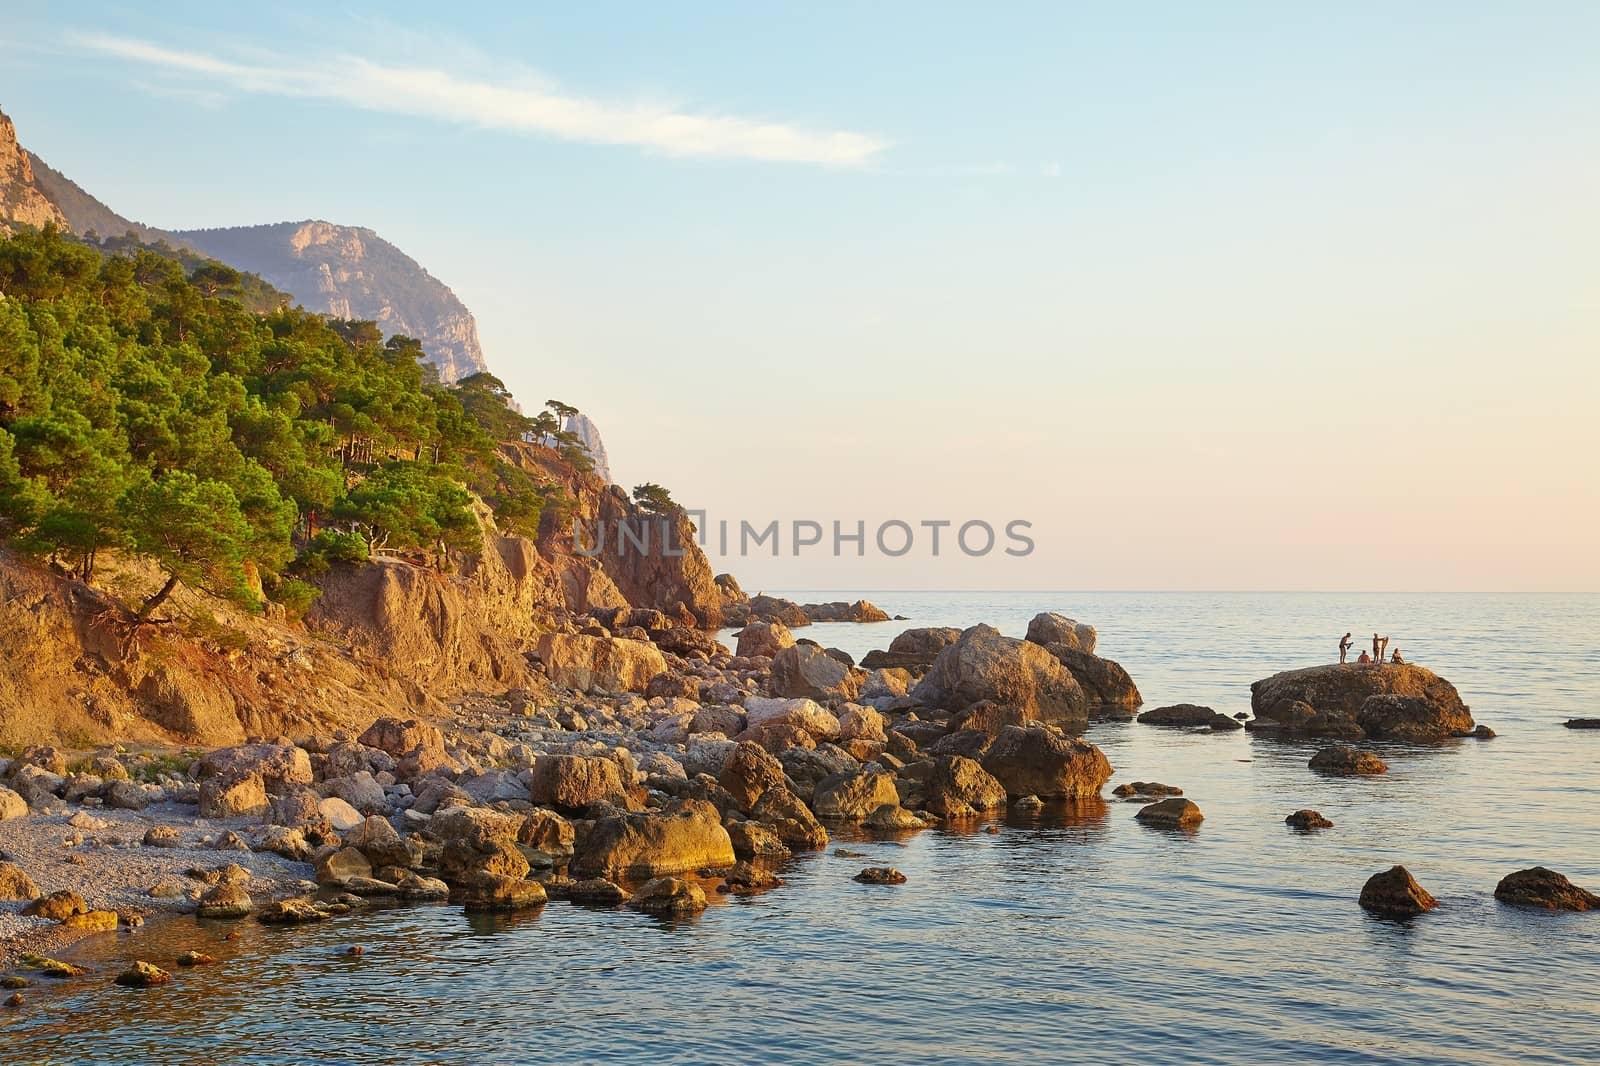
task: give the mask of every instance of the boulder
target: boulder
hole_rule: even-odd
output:
[[[1535,867],[1507,875],[1497,885],[1493,893],[1496,899],[1509,904],[1563,911],[1583,911],[1600,909],[1600,896],[1574,885],[1563,875],[1544,867]]]
[[[43,897],[35,898],[23,908],[20,913],[25,916],[42,918],[61,922],[70,916],[87,913],[89,909],[82,897],[70,890],[59,890]]]
[[[1412,664],[1385,663],[1328,665],[1284,672],[1252,684],[1253,728],[1272,728],[1302,732],[1327,721],[1353,723],[1360,734],[1410,740],[1435,740],[1471,734],[1475,724],[1454,686],[1428,669]],[[1373,696],[1404,697],[1399,700],[1384,699],[1367,706]],[[1307,724],[1305,707],[1310,709],[1314,718]]]
[[[1114,771],[1102,751],[1094,745],[1072,737],[1049,725],[1035,725],[1026,727],[1010,726],[1003,729],[982,760],[982,768],[999,781],[1010,797],[1034,796],[1047,799],[1075,799],[1097,796]]]
[[[1119,785],[1113,790],[1113,794],[1120,797],[1150,797],[1179,796],[1183,795],[1183,788],[1156,782],[1133,781]]]
[[[758,745],[748,742],[740,742],[729,754],[717,781],[731,795],[741,811],[748,813],[764,792],[770,789],[785,787],[786,781],[784,769],[777,759]]]
[[[1384,917],[1405,918],[1416,916],[1435,907],[1437,902],[1414,878],[1405,867],[1398,865],[1371,877],[1364,885],[1359,898],[1359,905],[1365,910]]]
[[[257,916],[257,921],[264,924],[285,925],[309,924],[328,920],[330,914],[325,910],[317,906],[312,900],[304,898],[291,898],[271,902]]]
[[[124,779],[108,782],[102,790],[102,797],[106,806],[113,809],[132,810],[141,810],[148,806],[152,799],[150,792],[143,784]]]
[[[807,626],[811,621],[804,611],[794,602],[784,599],[761,594],[749,599],[748,614],[752,620],[777,621],[791,628]]]
[[[342,847],[323,856],[317,863],[315,869],[315,880],[320,885],[341,885],[349,879],[357,877],[371,877],[373,870],[372,862],[356,847]]]
[[[364,815],[387,815],[391,810],[391,805],[383,787],[369,771],[362,771],[325,782],[324,789],[331,795],[342,799]]]
[[[347,849],[356,849],[365,857],[373,868],[388,866],[409,867],[414,864],[414,856],[410,848],[389,820],[380,816],[370,816],[344,835],[343,843]],[[359,873],[349,876],[364,876]]]
[[[0,785],[0,822],[25,817],[29,812],[29,806],[26,800],[14,790]]]
[[[196,917],[211,919],[234,919],[247,917],[254,908],[252,897],[243,885],[226,883],[212,887],[201,897],[196,906]]]
[[[926,809],[949,817],[1002,808],[1006,805],[1007,795],[1005,787],[976,761],[957,755],[937,758],[925,783]]]
[[[578,811],[592,804],[604,801],[626,805],[625,790],[617,762],[607,756],[541,755],[534,761],[529,780],[529,797],[533,803],[566,811]]]
[[[1574,729],[1600,729],[1600,718],[1581,717],[1566,720],[1563,724],[1565,728]]]
[[[906,883],[907,879],[904,873],[893,867],[867,867],[854,876],[853,880],[866,884],[885,885],[896,885]]]
[[[736,857],[742,860],[759,858],[768,859],[778,859],[790,857],[791,851],[771,828],[758,822],[744,821],[732,823],[727,827]]]
[[[404,719],[386,716],[376,720],[357,740],[361,745],[382,751],[396,761],[401,775],[407,777],[428,773],[454,764],[447,754],[442,732],[436,726],[414,719]]]
[[[740,658],[761,657],[773,658],[784,649],[794,646],[795,640],[789,628],[780,621],[766,621],[758,620],[750,623],[738,633],[735,654]]]
[[[806,698],[819,701],[850,701],[859,697],[865,675],[833,657],[815,644],[801,643],[780,650],[773,659],[769,685],[775,696],[791,698]]]
[[[40,897],[40,891],[23,868],[12,862],[0,861],[0,900],[34,900]]]
[[[646,913],[662,915],[685,915],[698,913],[706,909],[708,902],[703,890],[693,882],[671,877],[658,877],[644,883],[627,903],[629,907]]]
[[[698,700],[700,687],[695,678],[669,670],[653,677],[647,685],[644,694],[647,699],[680,699],[692,701]]]
[[[1158,708],[1138,714],[1137,721],[1142,724],[1156,726],[1185,728],[1202,727],[1211,727],[1219,729],[1235,729],[1242,728],[1241,724],[1228,716],[1209,707],[1191,704],[1177,704]]]
[[[436,814],[428,825],[428,831],[442,844],[438,870],[445,880],[453,884],[464,884],[477,873],[485,872],[514,879],[524,878],[530,870],[529,863],[516,844],[523,819],[519,816],[481,808],[453,807]]]
[[[1300,809],[1285,817],[1285,823],[1295,829],[1305,831],[1333,827],[1334,823],[1319,812],[1311,809]]]
[[[365,821],[365,816],[347,801],[336,796],[331,796],[320,801],[317,806],[318,816],[327,821],[333,830],[341,833],[351,830]]]
[[[1333,776],[1358,776],[1383,774],[1388,767],[1375,753],[1344,743],[1335,743],[1319,750],[1309,761],[1310,769]]]
[[[199,760],[199,775],[202,781],[209,778],[240,779],[251,776],[259,778],[266,790],[276,794],[292,786],[313,784],[313,772],[308,753],[295,745],[263,742],[239,745],[210,751]]]
[[[264,816],[270,812],[270,803],[263,779],[257,774],[247,774],[238,777],[214,776],[201,781],[199,789],[199,816],[208,819],[224,819]]]
[[[788,728],[803,733],[815,740],[830,740],[839,737],[839,720],[828,710],[810,698],[775,698],[749,697],[745,702],[747,726],[742,739],[759,740],[760,735]]]
[[[1094,653],[1097,641],[1097,633],[1092,625],[1081,623],[1055,612],[1042,612],[1030,620],[1025,637],[1028,641],[1041,645],[1057,645],[1090,654]]]
[[[536,881],[526,880],[521,877],[480,871],[468,877],[462,887],[461,901],[466,911],[505,912],[530,909],[545,905],[548,897],[543,885]]]
[[[1142,697],[1127,671],[1117,662],[1062,644],[1046,645],[1046,650],[1066,667],[1083,691],[1093,709],[1100,713],[1108,709],[1132,710],[1142,704]]]
[[[894,638],[887,651],[872,651],[862,658],[861,666],[869,670],[900,668],[917,675],[927,672],[943,649],[955,643],[961,637],[961,630],[949,627],[908,629]]]
[[[943,650],[913,691],[911,697],[926,705],[958,711],[984,700],[1019,708],[1028,719],[1049,722],[1080,731],[1088,726],[1088,700],[1078,682],[1056,657],[1039,645],[1007,637],[989,625],[977,625],[963,632],[958,640]]]
[[[880,608],[868,601],[861,599],[853,602],[841,601],[801,604],[800,609],[811,622],[877,623],[891,621],[890,616]]]
[[[825,847],[828,840],[827,832],[808,807],[787,788],[776,788],[765,791],[750,812],[751,818],[770,827],[781,842],[790,848],[813,849]]]
[[[631,894],[614,882],[603,878],[590,878],[576,881],[567,888],[567,897],[572,903],[585,906],[604,907],[615,907],[627,902]]]
[[[633,879],[657,877],[710,867],[731,866],[736,861],[730,839],[715,806],[705,801],[693,799],[676,800],[659,812],[621,813],[598,820],[579,844],[572,863],[573,876]]]
[[[144,961],[135,961],[125,970],[118,974],[114,981],[116,985],[138,988],[148,988],[166,984],[171,981],[171,973]]]
[[[863,740],[881,742],[886,740],[884,717],[875,708],[851,703],[844,705],[838,717],[841,741]]]
[[[855,771],[828,777],[817,784],[811,808],[818,817],[854,822],[863,822],[880,807],[885,805],[899,806],[899,798],[893,774],[883,771]]]
[[[1197,825],[1204,820],[1203,814],[1198,806],[1190,800],[1178,797],[1171,797],[1151,804],[1140,809],[1135,816],[1136,820],[1148,825],[1166,828],[1189,828]]]
[[[586,692],[644,692],[651,679],[667,670],[667,663],[660,650],[652,643],[573,634],[546,633],[539,638],[535,654],[542,663],[551,682],[561,687]]]
[[[718,643],[713,634],[690,626],[681,626],[662,629],[653,629],[648,632],[648,637],[661,651],[691,660],[708,661],[720,654],[726,653],[726,649]]]
[[[808,800],[813,797],[820,782],[835,775],[855,772],[861,764],[842,748],[832,744],[823,744],[814,749],[792,748],[781,752],[777,757],[795,793]]]

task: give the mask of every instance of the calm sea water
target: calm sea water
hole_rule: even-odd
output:
[[[1133,821],[1136,805],[1108,801],[1066,817],[998,822],[999,833],[938,831],[843,844],[908,873],[904,887],[865,887],[849,880],[868,860],[815,853],[791,861],[784,890],[726,902],[683,924],[554,903],[535,916],[471,919],[448,905],[390,910],[307,929],[273,930],[242,922],[243,940],[221,943],[222,926],[183,921],[86,944],[75,956],[108,971],[128,957],[166,962],[186,947],[205,947],[224,961],[157,990],[134,993],[94,979],[0,1021],[0,1060],[75,1062],[777,1062],[1592,1063],[1600,1060],[1600,914],[1540,914],[1497,905],[1490,892],[1504,873],[1542,863],[1600,891],[1600,733],[1563,730],[1564,718],[1600,714],[1600,596],[880,593],[870,598],[913,620],[876,626],[814,626],[806,635],[860,655],[909,625],[991,623],[1020,636],[1033,612],[1053,608],[1099,626],[1102,652],[1130,669],[1150,706],[1189,700],[1230,712],[1248,709],[1250,681],[1281,669],[1331,660],[1339,634],[1386,631],[1409,658],[1447,675],[1500,738],[1427,748],[1382,747],[1392,770],[1378,779],[1334,780],[1307,771],[1311,746],[1234,733],[1210,737],[1125,724],[1092,728],[1122,780],[1151,779],[1181,785],[1207,815],[1195,833],[1150,830]],[[1372,919],[1354,903],[1364,879],[1401,861],[1442,904],[1411,923]],[[1289,831],[1283,815],[1310,805],[1337,823],[1316,836]],[[359,961],[338,954],[350,942],[367,947]],[[854,598],[853,594],[805,592],[795,598]]]

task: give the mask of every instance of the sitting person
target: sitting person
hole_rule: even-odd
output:
[[[1394,664],[1405,664],[1405,660],[1401,657],[1401,653],[1397,647],[1393,652],[1390,661]]]
[[[1363,650],[1358,660],[1358,664],[1370,664],[1373,660],[1367,651]]]

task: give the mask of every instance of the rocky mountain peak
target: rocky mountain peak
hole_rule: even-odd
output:
[[[28,153],[18,144],[14,122],[0,111],[0,235],[11,232],[15,226],[41,227],[51,222],[64,229],[71,227],[61,211],[38,186]]]

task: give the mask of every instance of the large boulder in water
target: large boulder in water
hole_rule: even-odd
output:
[[[1395,918],[1413,917],[1435,907],[1437,902],[1415,879],[1404,866],[1396,865],[1388,870],[1372,876],[1364,885],[1359,898],[1359,905],[1365,910],[1384,917]]]
[[[1474,729],[1474,721],[1453,685],[1429,670],[1414,664],[1336,664],[1283,672],[1252,684],[1253,729],[1276,729],[1286,732],[1316,732],[1350,736],[1415,741],[1467,736]]]
[[[1046,650],[1066,667],[1096,710],[1115,709],[1130,711],[1142,705],[1142,697],[1127,671],[1116,662],[1064,644],[1045,645]]]
[[[715,806],[703,800],[683,799],[674,802],[660,812],[626,813],[603,818],[582,838],[572,864],[572,876],[640,879],[671,875],[703,868],[731,867],[736,861],[731,840]]]
[[[933,665],[911,693],[913,698],[926,705],[959,711],[984,700],[1021,709],[1028,719],[1054,723],[1078,732],[1088,726],[1088,701],[1081,686],[1055,656],[1039,645],[1005,636],[991,626],[977,625],[963,632],[958,640],[940,652]]]
[[[1035,796],[1045,799],[1059,798],[1074,799],[1097,796],[1114,771],[1103,752],[1094,745],[1072,737],[1049,725],[1033,725],[1026,727],[1009,726],[1003,729],[981,761],[982,769],[997,779],[1011,797]]]
[[[927,671],[942,651],[960,638],[961,630],[951,627],[933,627],[906,630],[894,638],[887,651],[869,651],[859,665],[868,670],[900,668],[919,675]]]
[[[573,634],[548,633],[541,636],[536,647],[536,655],[543,664],[550,681],[559,686],[582,691],[629,692],[644,692],[651,679],[667,670],[667,663],[660,650],[650,642]]]
[[[1499,882],[1494,892],[1495,898],[1509,904],[1554,910],[1583,911],[1600,909],[1600,897],[1570,882],[1564,875],[1543,867],[1536,867],[1509,874]]]
[[[1028,625],[1026,640],[1042,645],[1058,644],[1069,648],[1091,654],[1096,650],[1097,634],[1093,625],[1081,623],[1055,612],[1042,612],[1034,617]]]

